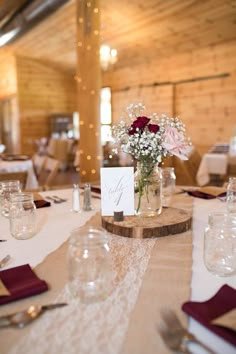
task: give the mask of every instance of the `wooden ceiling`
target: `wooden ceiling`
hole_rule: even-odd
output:
[[[236,39],[236,0],[119,0],[100,0],[101,10],[101,42],[105,43],[118,50],[118,60],[115,66],[121,67],[146,61],[156,58],[162,58],[172,56],[186,51],[190,51]],[[36,26],[13,43],[0,49],[0,55],[4,50],[11,51],[16,54],[40,59],[47,62],[51,62],[70,72],[76,72],[76,7],[75,0],[71,0],[63,6],[56,12],[42,21]]]

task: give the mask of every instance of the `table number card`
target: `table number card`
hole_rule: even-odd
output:
[[[123,215],[134,215],[134,167],[112,167],[110,168],[101,168],[101,207],[103,216],[113,216],[115,211],[123,211]]]

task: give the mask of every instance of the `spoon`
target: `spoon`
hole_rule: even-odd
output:
[[[35,320],[37,318],[44,312],[48,310],[54,309],[58,307],[62,307],[67,305],[67,303],[56,303],[58,304],[53,304],[41,306],[37,305],[32,305],[27,309],[23,311],[0,317],[0,328],[8,327],[12,326],[14,327],[23,328],[28,324]]]
[[[11,257],[12,256],[8,255],[6,256],[1,260],[0,261],[0,269],[7,265],[8,262],[10,261]]]

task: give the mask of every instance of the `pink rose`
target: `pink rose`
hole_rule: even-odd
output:
[[[143,116],[142,117],[138,117],[131,125],[131,127],[128,132],[129,135],[133,135],[138,131],[136,130],[137,128],[142,131],[143,131],[145,127],[148,123],[151,120],[147,117]]]
[[[165,130],[164,137],[163,147],[167,150],[173,155],[177,156],[178,157],[182,160],[188,160],[188,155],[191,149],[186,143],[183,133],[178,131],[177,129],[173,127],[167,126]]]
[[[148,126],[147,126],[150,132],[155,133],[155,134],[159,131],[160,127],[158,125],[154,124],[148,124]]]

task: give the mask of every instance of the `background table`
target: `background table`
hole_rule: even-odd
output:
[[[26,184],[26,189],[33,189],[38,187],[38,182],[34,171],[32,159],[21,161],[5,161],[0,159],[0,172],[13,172],[26,171],[28,172]]]

